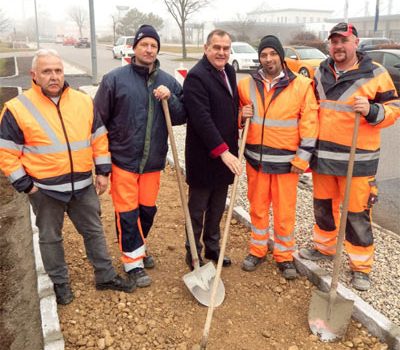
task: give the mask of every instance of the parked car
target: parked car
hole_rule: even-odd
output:
[[[63,44],[64,39],[64,35],[62,34],[57,34],[56,36],[55,43],[58,44]]]
[[[392,79],[397,90],[397,93],[400,94],[400,49],[377,49],[379,50],[367,51],[367,53],[372,59],[374,61],[384,66],[388,71]]]
[[[358,50],[363,51],[371,50],[374,49],[379,48],[380,45],[392,44],[393,42],[392,40],[384,37],[377,37],[375,38],[359,38],[359,41]]]
[[[233,67],[236,72],[256,69],[259,65],[258,52],[249,44],[245,42],[232,42],[231,47],[231,52],[229,62]]]
[[[76,42],[74,46],[76,47],[74,48],[90,48],[90,43],[88,39],[89,38],[79,38],[77,42]]]
[[[66,46],[74,46],[76,43],[77,42],[75,38],[71,37],[65,37],[63,40],[63,45]]]
[[[285,60],[289,68],[293,71],[301,74],[307,77],[313,78],[315,69],[319,67],[320,63],[328,57],[324,53],[316,48],[308,46],[284,46],[285,56]]]
[[[124,56],[128,55],[129,56],[133,56],[134,54],[133,48],[134,36],[121,36],[117,41],[112,49],[112,54],[114,59],[121,58]]]

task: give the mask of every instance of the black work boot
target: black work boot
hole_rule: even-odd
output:
[[[117,275],[111,280],[107,282],[97,283],[96,284],[96,289],[99,290],[112,290],[121,291],[129,293],[134,291],[136,288],[136,283],[130,279],[123,279],[121,276]]]
[[[63,283],[59,284],[54,284],[54,289],[56,297],[56,303],[62,305],[66,305],[72,302],[74,298],[74,296],[70,287],[69,283]]]
[[[298,275],[297,274],[296,268],[293,262],[291,261],[286,261],[282,262],[277,262],[277,265],[280,271],[285,279],[290,280],[297,278]]]
[[[144,268],[138,267],[128,271],[129,279],[129,280],[134,281],[137,287],[142,288],[150,286],[152,282],[152,280],[150,276],[148,276]]]

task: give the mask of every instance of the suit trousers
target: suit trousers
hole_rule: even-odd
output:
[[[40,190],[29,196],[29,199],[36,217],[36,225],[39,230],[39,245],[45,270],[54,284],[69,283],[68,268],[65,260],[62,231],[64,220],[64,213],[66,212],[77,230],[83,238],[87,256],[94,269],[96,283],[106,282],[112,280],[116,275],[112,262],[107,250],[103,228],[100,217],[100,203],[93,184],[76,198],[74,195],[68,203],[56,199],[42,193]]]
[[[224,211],[228,189],[228,185],[219,185],[221,186],[211,188],[205,187],[197,188],[189,186],[189,198],[188,205],[194,233],[196,245],[199,256],[201,256],[201,253],[203,246],[201,242],[201,235],[205,248],[205,254],[208,256],[215,256],[217,259],[219,255],[220,226],[220,222]],[[186,248],[189,253],[190,251],[190,246],[188,240],[186,242]]]

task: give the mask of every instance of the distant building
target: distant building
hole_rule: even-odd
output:
[[[394,14],[390,15],[380,15],[378,23],[378,29],[375,33],[374,30],[375,16],[352,17],[347,20],[354,25],[358,31],[359,37],[386,37],[391,39],[397,42],[400,42],[400,14]],[[332,24],[344,21],[344,18],[332,18],[327,21],[332,23]]]
[[[291,8],[287,8],[285,9],[270,9],[262,10],[258,9],[247,14],[249,19],[258,22],[270,23],[291,24],[296,24],[319,23],[324,22],[326,18],[330,17],[334,11],[326,10],[307,9]]]

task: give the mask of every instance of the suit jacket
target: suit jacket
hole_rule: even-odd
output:
[[[208,187],[231,184],[234,178],[233,174],[223,162],[219,156],[215,157],[215,152],[228,146],[231,153],[237,156],[238,148],[238,97],[236,79],[236,75],[231,65],[227,64],[224,69],[229,80],[232,91],[232,95],[219,73],[210,63],[204,54],[202,59],[190,70],[184,82],[183,88],[184,94],[184,105],[188,115],[185,153],[186,163],[186,180],[189,185],[195,187]]]

